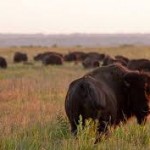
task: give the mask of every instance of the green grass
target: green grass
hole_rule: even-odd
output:
[[[82,64],[66,63],[62,66],[50,66],[44,67],[40,62],[34,62],[32,58],[35,54],[49,50],[52,51],[54,50],[58,52],[65,53],[76,50],[89,51],[95,51],[112,55],[123,55],[132,58],[150,58],[150,47],[135,46],[127,47],[121,47],[109,48],[86,48],[82,47],[74,48],[27,48],[29,47],[21,48],[0,48],[0,55],[5,57],[8,62],[8,68],[5,70],[0,69],[0,142],[0,150],[72,150],[91,150],[95,149],[102,150],[150,150],[150,127],[149,122],[144,126],[139,126],[134,119],[131,120],[126,124],[116,128],[117,129],[110,128],[110,133],[108,137],[103,137],[101,142],[97,144],[94,144],[96,133],[96,126],[91,120],[87,121],[86,127],[83,129],[81,125],[82,121],[78,127],[78,135],[76,138],[71,135],[70,130],[70,126],[64,110],[64,102],[69,83],[73,80],[80,77],[89,71],[82,68]],[[21,51],[26,52],[29,56],[29,61],[34,63],[32,65],[14,64],[12,60],[15,51]]]
[[[76,150],[80,149],[81,150],[90,150],[94,149],[111,150],[121,149],[122,150],[145,150],[150,148],[150,142],[149,135],[150,129],[148,125],[144,126],[134,125],[136,124],[131,124],[119,127],[117,129],[113,130],[110,129],[110,136],[108,137],[103,137],[100,143],[96,144],[94,144],[95,138],[95,128],[94,124],[91,123],[93,122],[88,122],[84,130],[80,127],[79,126],[78,134],[77,138],[72,137],[72,136],[69,131],[68,123],[65,118],[56,115],[56,119],[50,122],[44,123],[38,122],[30,127],[27,127],[27,128],[17,132],[15,130],[15,133],[8,137],[2,137],[0,140],[0,148],[3,149],[9,150],[10,149],[32,149],[36,150],[43,149],[49,150],[50,149],[55,150],[59,149],[65,150],[63,149],[72,150],[72,149]]]

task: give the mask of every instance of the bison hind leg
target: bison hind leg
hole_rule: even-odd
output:
[[[75,137],[77,134],[77,125],[75,123],[71,123],[71,132]]]

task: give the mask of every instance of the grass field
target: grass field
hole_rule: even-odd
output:
[[[88,52],[89,51],[95,51],[112,55],[112,56],[121,54],[130,58],[146,58],[150,59],[150,47],[134,46],[122,46],[114,48],[86,48],[82,47],[66,48],[44,48],[40,47],[0,48],[0,56],[4,56],[8,62],[8,68],[5,70],[0,69],[0,149],[3,150],[91,150],[95,149],[102,150],[150,150],[150,127],[149,122],[144,126],[138,126],[135,119],[130,120],[126,125],[123,125],[115,129],[110,129],[111,133],[107,139],[103,138],[99,144],[94,145],[95,130],[93,122],[87,122],[87,127],[83,130],[80,125],[79,128],[78,138],[74,138],[70,133],[70,128],[64,109],[64,102],[69,83],[73,80],[85,74],[88,70],[83,69],[82,64],[66,63],[62,66],[49,66],[45,67],[39,62],[34,62],[32,58],[35,55],[40,52],[48,51],[55,51],[65,53],[76,50]],[[29,61],[34,63],[33,65],[15,64],[13,62],[13,55],[15,51],[19,51],[26,52],[29,57]]]

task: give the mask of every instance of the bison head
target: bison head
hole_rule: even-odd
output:
[[[144,122],[147,116],[150,112],[149,110],[150,94],[150,77],[149,75],[145,73],[133,72],[128,72],[124,77],[124,82],[127,88],[128,100],[129,105],[130,103],[130,107],[132,112],[137,118],[138,123],[140,124]]]

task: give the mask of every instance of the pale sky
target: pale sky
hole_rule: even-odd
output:
[[[150,0],[0,0],[0,33],[43,33],[47,34],[54,33],[150,33]]]

